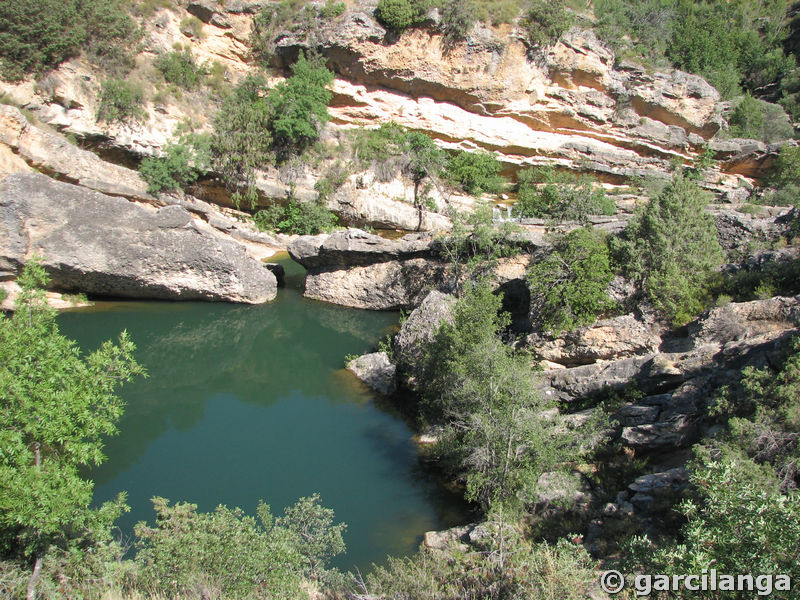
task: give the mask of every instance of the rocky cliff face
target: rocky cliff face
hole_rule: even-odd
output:
[[[618,61],[611,49],[590,32],[573,29],[551,49],[532,51],[513,33],[478,26],[467,41],[446,48],[442,36],[433,28],[411,29],[395,40],[372,17],[374,2],[356,2],[341,17],[318,24],[309,33],[280,32],[275,39],[277,62],[284,65],[302,49],[320,50],[335,71],[333,121],[326,135],[333,141],[338,131],[392,121],[429,134],[444,148],[494,151],[510,172],[523,165],[547,164],[596,174],[608,183],[622,183],[632,176],[665,176],[671,160],[689,162],[721,127],[719,94],[700,77],[676,71],[651,73],[635,65]],[[113,151],[132,156],[158,153],[172,137],[176,124],[187,118],[206,125],[216,106],[211,98],[190,93],[183,100],[163,99],[150,101],[148,119],[132,124],[103,124],[96,121],[100,82],[84,60],[77,59],[64,64],[40,82],[0,83],[0,92],[44,122]],[[199,1],[173,9],[161,9],[145,22],[145,52],[138,57],[137,77],[145,77],[154,56],[181,42],[201,61],[218,61],[232,84],[253,68],[247,44],[252,17],[262,3],[229,1],[211,6]],[[447,219],[430,211],[419,212],[407,203],[412,184],[402,178],[383,186],[367,173],[351,176],[329,202],[349,224],[410,230],[447,228]],[[706,185],[719,191],[733,190],[747,177],[757,176],[777,149],[750,141],[727,140],[710,144],[724,162],[721,170],[710,174]],[[291,170],[267,169],[258,180],[264,198],[284,198],[292,183],[299,198],[315,197],[314,184],[323,173],[311,166]],[[190,14],[199,15],[204,24],[199,36],[181,29],[180,21]],[[207,199],[224,202],[224,196],[209,188]],[[444,201],[434,189],[434,200]]]
[[[249,256],[242,245],[218,235],[208,226],[203,227],[181,206],[168,206],[158,209],[109,196],[75,185],[59,182],[40,174],[14,174],[0,182],[0,274],[3,280],[16,277],[24,264],[34,256],[40,256],[55,289],[108,296],[184,300],[217,300],[248,303],[261,303],[275,298],[277,285],[274,275],[264,266]]]

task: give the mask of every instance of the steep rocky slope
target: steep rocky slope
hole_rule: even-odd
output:
[[[352,4],[345,14],[301,32],[283,31],[276,35],[276,63],[283,66],[302,49],[320,50],[336,73],[327,139],[333,145],[341,130],[393,121],[431,135],[443,148],[494,151],[510,172],[523,165],[549,164],[594,173],[610,184],[623,184],[631,177],[666,175],[672,161],[689,162],[721,127],[719,94],[700,77],[677,71],[651,73],[641,67],[618,60],[611,49],[589,32],[574,28],[550,49],[532,51],[513,33],[478,26],[467,41],[445,48],[443,37],[433,28],[412,29],[395,39],[372,18],[374,4],[366,1]],[[216,109],[213,97],[199,92],[186,93],[182,99],[160,97],[149,102],[147,118],[138,123],[104,124],[96,120],[101,79],[82,58],[67,62],[38,82],[0,83],[0,94],[25,108],[43,122],[101,148],[106,156],[136,157],[160,152],[172,137],[177,124],[189,118],[202,128]],[[159,10],[144,22],[146,37],[132,77],[153,81],[152,58],[179,43],[189,48],[199,61],[217,61],[231,84],[255,68],[247,46],[251,20],[261,3],[229,2],[214,6],[192,1],[186,6]],[[414,187],[401,177],[385,184],[369,172],[351,175],[329,202],[350,224],[411,230],[447,228],[447,218],[425,210],[421,219],[409,202]],[[743,177],[757,177],[776,149],[754,141],[715,140],[709,145],[724,162],[707,177],[706,185],[720,192],[730,192],[747,183]],[[266,169],[257,180],[264,199],[284,199],[292,184],[299,199],[315,198],[314,184],[324,173],[320,167],[294,166],[290,169]],[[191,13],[204,20],[200,36],[181,29],[181,21]],[[205,186],[197,194],[212,201],[227,202],[217,186]],[[435,202],[469,203],[470,199],[432,191]]]

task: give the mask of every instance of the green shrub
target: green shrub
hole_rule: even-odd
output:
[[[322,202],[299,202],[291,195],[285,206],[276,204],[255,213],[254,222],[259,229],[266,231],[275,231],[288,234],[313,235],[330,231],[337,225],[338,219]]]
[[[790,577],[792,584],[800,577],[800,569],[795,557],[800,536],[800,497],[796,494],[781,494],[773,477],[744,457],[730,452],[701,451],[691,474],[691,481],[700,497],[682,502],[679,508],[685,519],[679,539],[654,546],[648,538],[635,538],[627,551],[631,558],[623,568],[627,571],[671,575],[717,571],[721,574],[749,574],[753,576],[782,575]],[[749,592],[724,591],[721,585],[714,597],[727,600],[756,597],[755,587]],[[776,587],[770,597],[788,600],[796,598],[796,591],[783,591]],[[697,598],[696,592],[679,593],[680,598]]]
[[[484,193],[498,193],[502,190],[505,180],[499,175],[501,164],[494,154],[486,152],[475,152],[459,151],[451,156],[446,165],[446,175],[452,182],[457,184],[466,192],[471,195],[478,195]]]
[[[788,116],[778,105],[768,103],[754,98],[748,93],[736,104],[729,117],[729,136],[758,139],[769,143],[793,138],[793,128]]]
[[[259,75],[248,75],[225,99],[213,119],[214,130],[211,141],[211,157],[212,168],[221,175],[226,186],[237,193],[240,187],[244,187],[249,200],[254,204],[255,198],[255,170],[262,166],[271,163],[273,159],[270,129],[272,110],[266,98],[267,91],[265,79]]]
[[[701,311],[708,300],[709,289],[714,269],[722,263],[724,255],[720,246],[713,216],[705,211],[710,195],[699,188],[695,182],[678,173],[669,185],[656,197],[639,207],[620,237],[612,240],[616,261],[624,274],[637,282],[646,296],[661,315],[677,325],[685,323]]]
[[[126,13],[122,0],[4,0],[0,5],[0,71],[7,80],[19,80],[27,74],[40,74],[85,49],[99,57],[113,57],[120,59],[115,55],[125,54],[126,48],[140,36],[134,20]]]
[[[270,131],[272,135],[273,145],[279,160],[283,160],[294,154],[299,154],[310,146],[319,138],[320,129],[329,121],[327,106],[334,95],[328,88],[334,77],[319,58],[308,59],[301,53],[297,61],[292,67],[292,76],[271,90],[268,97],[268,102],[271,108]]]
[[[458,41],[466,39],[477,19],[477,4],[469,0],[450,0],[441,7],[441,18],[440,25],[447,43],[454,43]]]
[[[154,498],[153,502],[157,517],[155,528],[140,522],[136,527],[138,553],[135,560],[140,565],[139,586],[170,597],[187,595],[201,585],[224,597],[277,597],[290,599],[303,597],[301,575],[304,565],[303,557],[293,543],[291,533],[283,528],[275,526],[267,505],[260,504],[258,508],[259,521],[246,515],[240,510],[219,506],[213,513],[198,513],[194,504],[180,503],[171,506],[165,498]]]
[[[567,10],[564,0],[529,0],[523,10],[523,17],[520,22],[526,33],[526,37],[529,44],[534,47],[545,47],[554,44],[572,25],[574,19],[571,12]]]
[[[143,119],[146,115],[143,107],[145,100],[144,91],[139,84],[123,79],[110,78],[104,81],[101,89],[100,102],[97,115],[98,121],[104,121],[109,123]]]
[[[334,19],[344,14],[346,7],[344,2],[332,0],[326,0],[325,5],[320,10],[319,15],[324,19]]]
[[[190,50],[187,49],[181,52],[175,51],[168,52],[160,55],[154,60],[154,65],[162,74],[167,82],[172,83],[186,89],[193,89],[200,85],[207,73],[205,68],[198,66]]]
[[[375,15],[379,22],[390,30],[396,33],[400,33],[408,28],[423,22],[427,11],[429,7],[427,0],[379,0],[376,8]]]
[[[503,543],[495,525],[491,530],[491,545],[486,549],[461,551],[451,548],[441,551],[422,550],[410,558],[389,558],[386,565],[376,567],[367,579],[366,589],[371,597],[410,600],[516,599],[535,600],[582,600],[588,597],[597,577],[592,558],[580,545],[563,540],[554,545],[543,544],[533,545],[525,541],[507,524]]]
[[[176,190],[194,182],[207,171],[209,164],[208,156],[202,154],[194,147],[185,143],[170,144],[165,147],[163,156],[144,158],[139,167],[139,172],[148,184],[148,192],[153,193]],[[181,142],[187,141],[184,138]]]
[[[519,195],[518,200],[514,207],[515,214],[525,217],[544,218],[553,219],[558,222],[571,220],[587,223],[591,215],[613,215],[616,208],[613,199],[606,195],[602,187],[596,186],[593,180],[587,176],[580,177],[556,171],[551,167],[544,168],[531,168],[519,171],[517,187]]]
[[[598,316],[614,307],[614,303],[608,296],[607,291],[614,274],[611,268],[610,253],[603,233],[589,228],[582,228],[554,238],[552,251],[541,261],[533,264],[529,270],[528,277],[532,296],[531,304],[535,309],[541,328],[554,334],[592,323]]]

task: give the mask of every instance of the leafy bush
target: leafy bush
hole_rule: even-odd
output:
[[[331,230],[336,226],[338,219],[322,202],[299,202],[291,195],[286,205],[274,204],[268,208],[255,212],[254,221],[259,229],[267,231],[275,231],[288,234],[313,235]]]
[[[501,542],[501,536],[496,525],[490,529],[492,549],[459,551],[452,548],[442,551],[423,550],[409,558],[390,558],[385,566],[376,567],[367,579],[365,588],[370,597],[391,598],[407,600],[449,600],[511,598],[531,600],[580,600],[585,598],[598,578],[591,556],[579,545],[563,540],[554,545],[531,545],[506,524],[505,539]]]
[[[616,260],[625,275],[635,280],[661,315],[676,324],[683,324],[702,311],[707,299],[712,272],[724,259],[713,217],[705,211],[709,198],[708,193],[700,189],[695,182],[678,173],[662,193],[637,209],[636,213],[620,237],[612,240]]]
[[[84,48],[101,57],[111,55],[133,42],[139,35],[135,22],[126,12],[121,0],[6,0],[0,4],[0,71],[7,80],[18,80],[30,73],[39,74],[58,65],[62,61],[76,55]]]
[[[419,24],[424,21],[425,15],[429,6],[427,0],[379,0],[376,8],[375,15],[379,22],[396,33],[400,33],[409,27]]]
[[[203,67],[198,66],[190,50],[187,49],[182,52],[174,51],[168,52],[160,55],[154,60],[154,65],[162,74],[167,82],[175,84],[186,89],[192,89],[198,87],[207,73]]]
[[[736,390],[728,389],[718,398],[714,413],[727,419],[729,428],[727,443],[741,450],[760,465],[768,465],[776,476],[781,490],[787,492],[800,489],[800,338],[795,337],[787,346],[786,351],[775,368],[762,368],[746,367],[742,372],[741,386]]]
[[[318,139],[320,130],[329,120],[327,106],[333,96],[328,87],[333,80],[333,73],[326,69],[321,60],[317,59],[308,60],[302,53],[292,68],[292,76],[271,90],[268,99],[272,112],[270,123],[274,149],[280,161],[293,154],[301,153]]]
[[[604,233],[588,228],[581,228],[553,239],[553,249],[543,260],[532,265],[528,274],[532,298],[531,305],[535,307],[542,329],[555,334],[591,323],[601,314],[613,308],[614,304],[607,294],[608,287],[614,275],[611,268],[609,251]]]
[[[558,172],[550,166],[545,168],[529,168],[519,172],[517,187],[519,195],[518,201],[514,206],[514,213],[524,217],[549,218],[558,221],[572,220],[587,223],[591,215],[613,215],[616,208],[613,199],[607,196],[602,188],[594,185],[593,180],[587,176],[580,177]]]
[[[541,419],[541,413],[553,406],[553,400],[537,394],[530,373],[529,361],[516,355],[499,337],[509,322],[508,314],[500,314],[502,298],[494,295],[486,281],[473,286],[468,284],[453,310],[453,321],[442,323],[426,350],[423,364],[422,391],[428,418],[443,422],[444,432],[433,451],[454,474],[466,481],[466,499],[476,502],[486,511],[493,509],[515,509],[532,500],[539,476],[545,471],[552,470],[569,456],[573,458],[580,454],[573,431],[565,431],[560,419]]]
[[[0,314],[0,395],[3,399],[0,466],[0,537],[3,541],[3,556],[16,558],[33,568],[28,585],[28,597],[35,597],[45,554],[52,545],[69,548],[95,538],[110,539],[111,525],[124,508],[123,496],[98,508],[91,508],[93,482],[85,478],[85,468],[103,463],[103,446],[107,437],[115,434],[124,403],[117,393],[120,386],[145,372],[132,357],[135,347],[124,331],[116,343],[106,341],[94,352],[84,356],[76,344],[59,333],[55,311],[47,305],[44,288],[50,280],[37,258],[26,265],[18,280],[21,288],[12,318]]]
[[[523,11],[523,15],[520,24],[525,30],[528,43],[535,47],[545,47],[553,44],[572,26],[573,20],[572,14],[567,10],[564,0],[529,0]]]
[[[213,118],[214,130],[211,141],[212,168],[221,175],[223,180],[230,189],[237,190],[242,186],[245,190],[254,204],[255,169],[272,162],[272,137],[270,133],[272,110],[266,98],[267,91],[265,79],[258,75],[248,75],[224,100],[222,105]]]
[[[484,193],[498,193],[502,190],[505,180],[499,175],[501,164],[494,154],[483,152],[475,152],[459,151],[451,156],[446,165],[446,176],[453,182],[459,185],[467,194],[476,195]]]
[[[729,118],[729,136],[758,139],[769,143],[793,138],[793,128],[788,116],[778,105],[768,103],[754,98],[748,93],[734,106]]]
[[[185,137],[178,144],[170,144],[165,147],[163,156],[143,158],[138,170],[148,184],[148,193],[155,193],[176,190],[194,182],[208,170],[210,158],[207,145],[210,140],[206,137],[195,136],[191,141]]]
[[[657,549],[648,538],[635,538],[629,549],[630,558],[623,569],[670,575],[707,572],[716,569],[719,574],[750,574],[755,578],[760,575],[787,575],[795,582],[800,573],[796,559],[797,541],[800,536],[800,496],[794,494],[784,495],[777,491],[774,480],[745,457],[701,451],[692,472],[691,479],[700,497],[682,502],[680,509],[686,520],[679,539],[669,543],[661,543]],[[756,592],[755,586],[749,594],[733,591],[725,592],[721,585],[714,597],[725,599],[752,597]],[[788,600],[796,597],[796,591],[782,591],[776,587],[770,597]],[[696,592],[679,593],[680,598],[696,598]]]
[[[450,0],[441,7],[441,18],[440,25],[447,43],[451,44],[466,38],[477,20],[477,4],[468,0]]]
[[[289,530],[275,526],[267,505],[258,504],[259,521],[246,515],[240,510],[219,506],[213,513],[199,513],[195,504],[178,503],[171,507],[165,498],[154,498],[153,502],[157,517],[155,528],[140,522],[136,527],[139,551],[135,560],[141,567],[140,586],[171,597],[188,594],[200,585],[212,594],[227,597],[263,597],[302,598],[301,575],[305,560],[292,541]]]
[[[110,78],[103,82],[97,116],[97,120],[112,123],[143,119],[146,115],[143,106],[145,100],[144,91],[140,85],[125,79]]]

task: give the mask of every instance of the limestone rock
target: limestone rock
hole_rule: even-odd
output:
[[[778,297],[741,303],[730,303],[725,306],[709,310],[691,325],[690,332],[694,345],[715,344],[722,345],[732,341],[744,340],[770,332],[786,330],[800,325],[800,296],[793,297]]]
[[[276,294],[276,278],[258,262],[247,255],[243,246],[204,230],[196,225],[189,212],[177,205],[157,209],[64,183],[55,181],[39,174],[13,174],[0,183],[0,270],[15,273],[34,255],[41,255],[55,289],[107,296],[185,300],[208,300],[259,303],[273,299]]]
[[[558,337],[541,334],[531,334],[526,339],[526,345],[538,356],[545,360],[568,366],[587,364],[601,360],[618,359],[651,353],[658,349],[661,342],[658,328],[651,323],[646,323],[635,318],[633,313],[600,321],[590,326],[577,329],[566,333]]]
[[[396,370],[396,366],[392,364],[386,352],[377,352],[363,355],[354,359],[347,364],[347,369],[372,389],[384,395],[390,395],[397,389]]]
[[[407,374],[414,375],[419,375],[420,362],[425,345],[431,341],[436,331],[443,321],[452,321],[453,308],[456,299],[452,296],[434,290],[427,295],[419,306],[411,312],[394,339],[394,349],[399,368]]]
[[[205,23],[209,23],[214,15],[217,13],[218,5],[214,0],[192,0],[187,4],[186,9],[189,13],[193,15]]]
[[[300,236],[289,246],[288,250],[292,258],[308,269],[326,266],[338,266],[367,265],[379,262],[386,262],[399,259],[408,259],[429,255],[433,246],[432,236],[410,234],[398,240],[390,240],[356,229],[350,229],[329,235],[307,236]]]
[[[46,131],[29,123],[19,110],[12,106],[0,105],[0,143],[7,145],[11,149],[30,166],[94,190],[107,194],[142,200],[153,200],[147,192],[147,185],[137,172],[102,160],[94,153],[81,149],[70,143],[63,137]],[[16,168],[11,172],[18,172]]]

